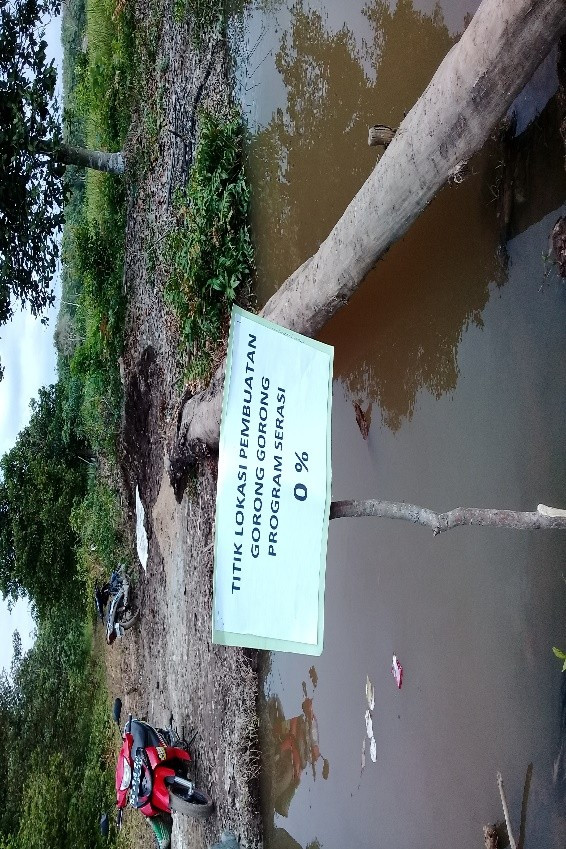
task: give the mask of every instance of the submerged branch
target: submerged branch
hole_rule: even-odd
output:
[[[483,508],[457,508],[440,514],[427,508],[402,502],[392,502],[373,499],[361,501],[335,501],[330,504],[330,519],[350,517],[367,517],[401,519],[430,528],[435,536],[453,528],[468,525],[479,525],[527,530],[548,529],[559,529],[566,530],[566,511],[550,508],[545,508],[543,504],[534,512],[523,512],[507,510]]]
[[[500,794],[503,811],[510,845],[511,849],[516,849],[516,843],[514,839],[510,818],[507,801],[503,785],[502,775],[498,771],[497,776],[497,781]]]

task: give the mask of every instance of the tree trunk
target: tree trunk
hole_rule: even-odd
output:
[[[374,170],[316,254],[289,277],[260,313],[275,323],[313,337],[333,314],[347,302],[371,268],[406,231],[452,174],[483,145],[492,130],[566,28],[565,0],[484,0],[460,40],[448,53],[422,96],[407,115]],[[203,455],[203,445],[212,451],[218,447],[224,368],[222,364],[208,389],[184,403],[170,447],[170,479],[176,487],[187,466]]]
[[[121,176],[124,174],[125,166],[123,154],[121,152],[109,153],[101,151],[96,151],[62,144],[57,147],[55,154],[56,159],[66,165],[74,165],[114,174]]]
[[[430,528],[435,536],[451,529],[467,525],[476,525],[509,528],[522,530],[555,529],[566,530],[566,511],[539,505],[536,512],[520,512],[508,510],[479,508],[457,508],[440,514],[427,508],[402,502],[390,502],[378,500],[353,501],[332,501],[330,509],[330,519],[349,517],[367,517],[401,519]]]

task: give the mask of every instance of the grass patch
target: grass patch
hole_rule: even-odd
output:
[[[225,31],[230,16],[242,11],[245,6],[244,0],[175,0],[174,9],[174,16],[178,23],[188,19],[190,23],[190,33],[192,45],[200,50],[214,34],[219,35]]]
[[[87,593],[91,598],[94,578],[107,579],[112,570],[121,562],[128,564],[132,562],[132,553],[124,528],[124,515],[117,494],[94,473],[89,479],[87,494],[83,501],[71,513],[71,524],[79,539],[79,545],[77,551],[79,570],[88,588]]]
[[[70,185],[71,195],[65,206],[65,229],[63,237],[63,294],[58,326],[59,377],[66,390],[66,429],[81,434],[96,455],[102,455],[114,464],[122,404],[118,359],[122,351],[125,303],[122,287],[124,255],[125,209],[126,190],[123,179],[88,170],[84,176],[77,173]],[[117,14],[115,0],[86,0],[82,6],[76,0],[66,11],[66,32],[71,33],[65,41],[66,78],[73,88],[64,92],[67,137],[74,132],[80,142],[89,147],[112,151],[122,149],[130,122],[133,91],[135,42],[130,9]]]
[[[166,256],[172,268],[165,294],[180,320],[183,350],[188,351],[187,379],[199,383],[208,376],[213,355],[223,337],[232,305],[236,300],[244,306],[249,300],[253,267],[253,249],[248,221],[250,192],[244,173],[243,162],[244,129],[240,114],[235,114],[228,120],[220,120],[205,112],[201,117],[199,143],[187,186],[177,193],[175,200],[176,225],[167,238]]]

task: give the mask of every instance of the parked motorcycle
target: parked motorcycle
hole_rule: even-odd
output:
[[[203,820],[210,816],[214,808],[211,797],[205,792],[196,788],[189,775],[192,760],[189,751],[189,744],[172,728],[155,728],[149,723],[133,718],[131,713],[122,733],[122,746],[117,760],[115,781],[118,812],[117,826],[120,830],[124,810],[127,804],[140,810],[143,815],[149,818],[159,845],[165,846],[163,830],[170,832],[171,812],[178,812],[190,817]],[[113,714],[115,720],[119,725],[122,705],[120,699],[115,700]]]
[[[101,621],[105,622],[106,630],[106,641],[110,645],[118,638],[122,637],[125,631],[133,626],[139,617],[139,610],[133,610],[130,601],[130,585],[123,564],[119,570],[112,572],[110,580],[101,586],[96,583],[94,590],[96,611]],[[105,614],[105,609],[108,604],[108,608]]]

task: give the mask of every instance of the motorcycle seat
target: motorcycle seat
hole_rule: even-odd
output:
[[[143,748],[159,746],[163,746],[164,742],[152,726],[140,720],[134,719],[131,726],[131,733],[133,737],[132,753],[135,758],[138,748]]]

